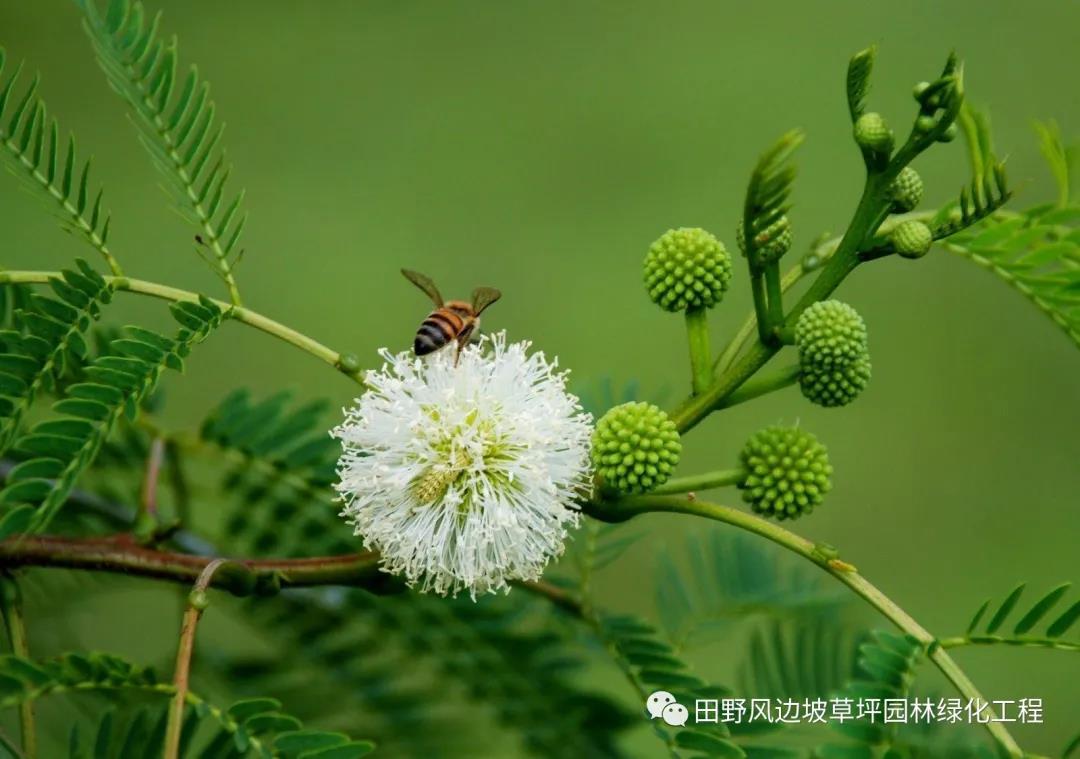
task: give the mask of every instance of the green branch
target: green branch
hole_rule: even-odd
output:
[[[308,336],[248,308],[233,305],[221,300],[209,299],[224,312],[226,317],[255,328],[275,337],[316,357],[356,381],[362,381],[358,360],[354,355],[339,353]],[[199,294],[153,282],[123,277],[107,276],[103,278],[116,290],[154,297],[173,302],[199,302]],[[50,280],[60,276],[60,272],[15,270],[0,272],[0,284],[47,284]]]
[[[939,639],[939,645],[943,648],[956,648],[968,646],[999,645],[1022,647],[1044,648],[1067,651],[1080,652],[1080,643],[1051,638],[1017,637],[1009,637],[993,635],[964,635]]]
[[[657,495],[691,493],[737,484],[745,479],[747,473],[741,469],[734,469],[730,470],[718,470],[702,474],[673,479],[654,489],[651,494]]]
[[[685,318],[688,339],[692,378],[692,389],[695,394],[700,392],[708,385],[712,378],[707,312],[706,308],[691,308],[686,311]]]
[[[29,658],[29,648],[24,616],[21,591],[13,577],[0,577],[0,607],[13,654],[24,659]],[[22,754],[27,759],[34,759],[37,755],[37,744],[33,702],[28,701],[19,704]]]
[[[642,496],[618,501],[590,504],[585,509],[588,514],[605,521],[620,522],[640,514],[655,512],[679,513],[702,517],[729,524],[765,538],[816,564],[848,587],[902,630],[915,638],[926,648],[929,658],[965,698],[986,701],[968,677],[929,632],[875,586],[859,574],[854,567],[820,550],[810,541],[760,517],[729,507],[680,496]],[[1024,754],[1002,723],[991,721],[984,726],[1010,757],[1020,757]]]

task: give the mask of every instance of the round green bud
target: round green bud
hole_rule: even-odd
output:
[[[913,95],[916,100],[921,103],[924,98],[926,93],[930,86],[930,82],[923,81],[916,84],[913,90]]]
[[[188,604],[193,608],[201,612],[206,610],[209,605],[209,600],[207,594],[204,590],[194,590],[189,593],[188,600]]]
[[[851,363],[868,354],[868,336],[864,320],[852,306],[837,300],[815,302],[800,314],[795,329],[795,341],[803,370],[822,370]]]
[[[916,208],[922,198],[924,189],[922,180],[917,171],[910,167],[905,167],[889,185],[888,191],[891,202],[891,212],[900,213],[908,212]]]
[[[351,353],[344,353],[339,356],[338,365],[341,370],[347,373],[354,373],[360,370],[361,364],[359,357],[355,354]]]
[[[799,376],[801,393],[811,402],[822,407],[840,407],[851,403],[868,385],[871,374],[871,364],[868,353],[848,364],[825,369],[809,368],[804,367]]]
[[[599,421],[593,434],[592,445],[592,461],[605,486],[622,494],[644,493],[667,481],[678,463],[681,451],[680,438],[674,424],[660,407],[644,402],[630,402],[611,408]]]
[[[786,215],[782,215],[770,226],[756,235],[755,242],[758,261],[763,265],[778,260],[789,251],[792,243],[792,237],[790,221]],[[739,249],[745,256],[746,252],[744,221],[740,220],[736,229],[736,241]]]
[[[933,116],[927,115],[921,115],[916,119],[915,128],[916,130],[922,132],[929,132],[934,128],[937,122]]]
[[[858,118],[854,126],[854,136],[857,143],[863,148],[871,152],[887,154],[892,152],[894,141],[893,134],[882,116],[875,112],[867,112]]]
[[[949,125],[943,133],[938,139],[938,141],[946,143],[954,140],[958,135],[958,126],[954,123]]]
[[[731,259],[724,246],[716,237],[700,228],[683,228],[668,231],[651,245],[644,262],[644,283],[650,298],[663,309],[673,312],[683,311],[692,308],[711,308],[721,301],[732,276]]]
[[[903,257],[913,259],[920,258],[928,252],[933,242],[933,233],[925,223],[915,220],[908,220],[897,225],[890,234],[890,239],[897,253]]]
[[[829,462],[826,448],[811,434],[796,427],[772,426],[753,434],[740,453],[740,463],[747,476],[739,485],[745,502],[757,513],[782,520],[793,519],[810,512],[823,501],[824,496],[831,488],[832,467]]]

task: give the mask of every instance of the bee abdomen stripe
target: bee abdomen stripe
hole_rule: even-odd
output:
[[[447,324],[451,333],[456,333],[464,327],[464,321],[460,315],[449,309],[444,308],[435,311],[430,314],[428,318],[442,321]]]
[[[453,337],[454,331],[448,326],[435,319],[430,318],[423,322],[417,334],[424,334],[429,335],[432,339],[446,341]]]

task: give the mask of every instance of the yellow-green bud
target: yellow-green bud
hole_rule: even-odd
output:
[[[790,221],[786,215],[782,215],[771,225],[757,234],[755,238],[755,247],[757,263],[763,265],[778,260],[789,251],[792,243],[792,237]],[[736,228],[736,241],[740,251],[746,256],[746,244],[744,223],[741,219]]]
[[[943,133],[937,140],[941,142],[952,142],[958,135],[958,130],[957,125],[954,123],[949,125]]]
[[[871,365],[868,353],[848,364],[837,365],[827,369],[803,368],[799,378],[802,393],[810,402],[823,407],[840,407],[851,403],[868,385],[871,375]]]
[[[933,233],[925,223],[915,220],[910,220],[901,223],[894,228],[890,235],[890,239],[896,252],[903,257],[913,259],[920,258],[928,252],[933,242]]]
[[[757,513],[782,520],[793,519],[810,512],[823,501],[825,495],[831,488],[832,467],[829,462],[826,448],[811,434],[796,427],[771,426],[753,435],[740,453],[740,463],[747,476],[738,486],[743,492],[743,499]]]
[[[881,154],[888,154],[892,152],[894,141],[893,133],[882,116],[875,112],[868,112],[859,117],[854,126],[854,136],[857,143],[863,148],[871,152]]]
[[[663,309],[673,312],[683,311],[692,308],[711,308],[721,301],[728,287],[732,274],[731,259],[722,243],[710,233],[698,228],[682,228],[668,231],[651,245],[644,262],[644,283],[650,298]]]
[[[891,210],[895,213],[901,213],[908,212],[914,209],[922,199],[924,187],[920,175],[912,167],[905,167],[889,185],[888,191],[891,202]]]
[[[667,481],[678,463],[681,451],[681,442],[674,424],[660,407],[644,402],[630,402],[612,408],[599,420],[593,435],[592,458],[594,468],[601,478],[604,486],[623,494],[645,493]]]

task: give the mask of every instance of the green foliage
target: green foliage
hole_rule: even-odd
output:
[[[953,236],[947,242],[946,249],[968,259],[992,272],[1016,289],[1065,331],[1072,341],[1080,346],[1080,247],[1080,207],[1057,208],[1043,205],[1020,213],[991,218],[974,228]]]
[[[615,657],[617,663],[634,686],[643,704],[648,696],[656,690],[664,690],[675,696],[677,701],[693,711],[696,699],[717,699],[731,695],[728,689],[709,685],[691,673],[674,648],[664,641],[650,624],[630,615],[602,615],[597,618],[595,628],[599,636]],[[729,740],[730,732],[724,723],[709,723],[674,729],[657,723],[653,719],[655,731],[667,744],[673,756],[682,756],[678,749],[687,749],[687,756],[741,757],[747,754],[734,742]]]
[[[1035,128],[1039,141],[1040,148],[1049,166],[1058,188],[1058,206],[1067,206],[1073,198],[1072,175],[1077,158],[1077,148],[1075,144],[1068,146],[1064,143],[1059,125],[1055,121],[1051,120],[1046,122],[1035,122]]]
[[[835,615],[851,600],[824,575],[778,550],[768,551],[754,538],[715,526],[688,538],[678,553],[686,557],[685,567],[681,566],[670,551],[662,555],[656,571],[656,604],[670,639],[681,649],[709,641],[738,621],[749,619],[787,621],[814,617],[823,611]]]
[[[195,694],[189,694],[182,744],[191,749],[191,739],[199,721],[207,720],[216,724],[215,735],[198,754],[181,751],[182,756],[198,756],[204,759],[229,756],[238,759],[256,753],[261,756],[285,759],[339,759],[362,756],[372,750],[373,744],[366,741],[353,741],[343,734],[303,729],[301,721],[280,711],[281,703],[275,699],[261,698],[238,701],[225,709],[214,706]],[[170,697],[175,691],[171,683],[160,682],[152,669],[136,666],[118,657],[102,653],[68,654],[39,663],[12,655],[0,656],[0,707],[8,707],[53,694],[98,691],[136,691]],[[106,712],[100,720],[93,744],[83,744],[76,731],[72,735],[69,754],[72,758],[90,756],[96,759],[139,759],[160,754],[164,742],[166,713],[163,709],[139,709],[130,720],[114,729],[114,712]]]
[[[846,90],[850,116],[853,123],[865,112],[865,102],[870,86],[869,81],[877,51],[874,45],[855,54],[849,61],[846,80]]]
[[[773,619],[753,631],[750,641],[749,655],[741,661],[738,680],[740,692],[756,698],[785,699],[827,699],[855,676],[857,636],[833,615],[813,614],[789,620]]]
[[[173,304],[172,315],[182,326],[173,339],[138,327],[128,327],[126,336],[111,343],[115,353],[98,357],[86,370],[88,381],[75,384],[67,389],[68,396],[53,406],[60,417],[41,422],[15,442],[17,450],[29,458],[10,471],[5,487],[0,492],[0,503],[8,510],[0,529],[15,531],[10,523],[29,532],[40,532],[47,526],[65,502],[83,471],[91,465],[104,442],[124,414],[131,420],[137,416],[140,403],[151,393],[165,367],[182,371],[184,358],[195,344],[202,341],[224,319],[224,313],[210,301],[204,299],[198,303],[182,302]]]
[[[0,335],[3,351],[0,355],[0,454],[6,452],[17,433],[24,415],[42,389],[54,389],[57,378],[65,373],[71,364],[80,363],[86,358],[88,350],[83,336],[92,322],[100,316],[102,306],[111,300],[112,287],[82,260],[77,260],[77,269],[64,271],[49,281],[55,297],[32,294],[26,299],[24,308],[16,310],[14,317],[22,330],[3,330]]]
[[[1006,622],[1018,606],[1027,583],[1020,583],[996,606],[990,598],[980,606],[969,624],[961,643],[984,644],[1004,643],[1009,645],[1053,647],[1080,651],[1080,642],[1074,643],[1062,639],[1080,620],[1080,600],[1075,601],[1059,611],[1060,602],[1066,595],[1072,584],[1062,583],[1041,596],[1017,618],[1009,634]],[[1043,622],[1046,626],[1041,634],[1036,631]],[[992,607],[994,612],[987,616]]]
[[[232,271],[241,251],[237,247],[247,217],[240,211],[244,192],[229,196],[225,188],[232,170],[219,146],[224,124],[215,124],[215,104],[209,97],[209,84],[201,79],[195,66],[190,67],[182,82],[177,78],[177,39],[165,41],[158,38],[159,15],[147,23],[145,9],[139,0],[110,0],[105,15],[100,14],[95,0],[76,0],[86,17],[85,26],[110,85],[127,101],[141,130],[140,140],[175,193],[180,210],[199,229],[202,243],[197,249],[229,285],[235,301],[236,295]]]
[[[199,437],[222,450],[229,465],[222,484],[225,491],[236,496],[234,507],[226,522],[226,531],[231,545],[242,555],[306,556],[349,553],[361,550],[362,543],[336,514],[341,510],[332,487],[339,444],[327,436],[322,421],[329,404],[320,400],[290,409],[290,394],[281,392],[255,403],[245,389],[230,393],[204,421]]]
[[[848,684],[836,697],[851,699],[853,703],[861,699],[907,698],[915,675],[915,668],[925,654],[924,646],[913,637],[875,630],[872,640],[859,646],[858,677]],[[831,721],[830,726],[839,733],[853,740],[860,748],[852,751],[846,744],[826,744],[816,754],[823,759],[845,756],[874,756],[890,747],[896,739],[896,725],[875,721],[853,719],[849,721]]]
[[[422,737],[449,715],[459,733],[481,707],[496,711],[498,723],[518,734],[527,752],[537,755],[615,756],[614,737],[637,720],[605,697],[582,688],[577,681],[583,667],[573,627],[555,623],[541,602],[521,594],[479,601],[435,599],[418,595],[379,597],[353,590],[338,594],[298,593],[262,600],[246,608],[251,621],[276,640],[280,651],[268,660],[235,660],[229,671],[254,688],[274,689],[294,704],[314,710],[324,722],[361,723],[387,751],[431,755],[471,755],[466,747],[459,752],[441,742],[426,749]],[[314,670],[316,677],[297,676]]]
[[[3,79],[6,51],[0,46],[0,154],[6,157],[13,174],[45,196],[49,202],[57,204],[66,225],[75,230],[102,254],[114,272],[118,273],[119,269],[107,246],[110,216],[103,208],[103,191],[99,189],[94,195],[90,185],[91,160],[79,163],[73,136],[68,136],[66,151],[61,144],[60,130],[56,119],[48,120],[45,102],[37,95],[38,79],[37,75],[16,101],[16,83],[22,68],[21,62],[5,83]]]
[[[744,204],[742,226],[749,234],[744,233],[745,253],[752,271],[760,271],[772,259],[764,253],[769,244],[769,235],[762,244],[761,235],[782,222],[790,208],[788,200],[796,171],[790,159],[805,137],[799,130],[793,130],[782,136],[758,161],[751,175]]]

